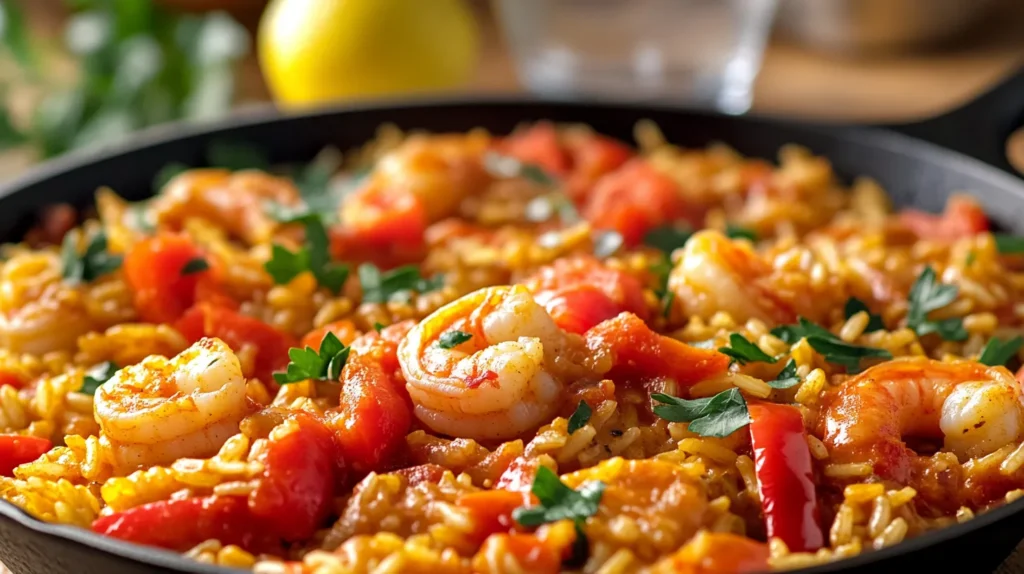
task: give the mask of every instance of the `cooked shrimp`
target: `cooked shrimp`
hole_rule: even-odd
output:
[[[238,424],[248,413],[245,391],[245,382],[239,361],[232,351],[219,339],[206,337],[171,359],[156,355],[145,358],[141,363],[123,368],[108,382],[100,386],[95,396],[94,413],[103,434],[113,446],[119,470],[128,471],[137,467],[167,463],[183,457],[206,457],[216,453],[226,439],[238,432]]]
[[[259,172],[245,171],[234,173],[219,169],[191,170],[176,177],[169,182],[154,201],[153,208],[157,224],[181,227],[188,218],[197,217],[207,219],[226,229],[232,234],[250,244],[268,242],[278,225],[266,212],[264,201],[270,201],[286,205],[294,205],[299,199],[298,191],[290,181]]]
[[[382,191],[411,194],[424,208],[428,223],[454,214],[463,199],[483,189],[490,180],[482,165],[482,157],[490,141],[490,137],[480,131],[467,134],[422,135],[410,137],[397,148],[383,156],[376,164],[366,183],[343,200],[341,219],[343,223],[358,225],[358,221],[350,221],[363,211],[349,208],[364,202],[363,195],[378,196]]]
[[[417,418],[434,431],[452,436],[477,439],[508,439],[535,428],[554,415],[565,385],[551,369],[564,369],[574,340],[558,328],[547,313],[522,286],[484,288],[440,308],[412,329],[399,347],[399,359]],[[438,345],[441,335],[458,330],[472,337],[449,350]]]
[[[735,321],[740,322],[753,318],[775,323],[791,322],[796,318],[792,307],[775,293],[766,283],[772,272],[771,266],[746,245],[729,239],[717,231],[706,230],[697,233],[688,240],[670,276],[668,286],[675,294],[686,315],[708,319],[719,311],[728,312]]]
[[[875,472],[881,476],[905,482],[914,452],[905,445],[904,438],[943,439],[945,449],[954,453],[962,461],[988,454],[1002,446],[1020,440],[1024,434],[1024,400],[1019,384],[1004,367],[990,367],[971,361],[947,363],[921,358],[907,358],[890,361],[866,370],[837,390],[820,416],[819,429],[834,459],[841,462],[866,461],[874,464]]]
[[[0,268],[0,341],[4,349],[17,353],[29,353],[39,355],[53,351],[74,351],[78,337],[93,330],[106,327],[93,320],[88,311],[87,301],[82,287],[71,286],[61,280],[61,264],[57,253],[38,252],[15,255]]]

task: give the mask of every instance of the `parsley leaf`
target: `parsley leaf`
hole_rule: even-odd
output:
[[[733,362],[736,362],[742,365],[751,362],[758,362],[775,363],[776,359],[763,351],[755,344],[746,339],[744,336],[738,333],[731,333],[729,341],[729,346],[719,348],[718,351],[732,358]]]
[[[652,394],[651,398],[665,404],[653,406],[654,414],[668,421],[689,423],[689,430],[703,436],[724,437],[750,423],[750,418],[745,401],[738,388],[732,388],[706,398],[687,400],[661,393]]]
[[[116,364],[110,361],[106,361],[97,365],[86,371],[82,386],[78,392],[90,395],[94,395],[97,389],[103,384],[112,378],[117,372],[119,368]]]
[[[684,246],[685,244],[694,233],[691,229],[685,228],[679,228],[668,226],[662,226],[649,230],[644,237],[643,242],[647,245],[658,249],[669,255],[675,250]]]
[[[589,481],[581,485],[578,490],[574,490],[565,485],[555,473],[546,466],[538,466],[530,492],[537,497],[539,505],[515,508],[512,515],[514,520],[523,526],[530,527],[565,519],[572,520],[579,526],[589,517],[597,513],[605,487],[602,481]]]
[[[188,261],[182,268],[179,275],[190,275],[208,270],[210,266],[206,259],[201,257],[197,257]]]
[[[79,253],[77,247],[79,234],[75,229],[66,234],[62,243],[61,257],[62,265],[62,274],[65,280],[72,284],[92,281],[97,278],[115,271],[120,267],[123,259],[121,255],[113,255],[106,251],[107,247],[107,239],[105,233],[101,231],[94,234],[90,240],[84,252]]]
[[[787,343],[794,344],[805,337],[816,336],[826,338],[836,338],[835,335],[826,329],[800,316],[796,325],[781,325],[776,327],[771,330],[771,334],[777,337]]]
[[[534,164],[523,162],[513,157],[494,152],[489,152],[483,156],[483,166],[490,174],[500,178],[507,178],[521,177],[542,186],[553,186],[557,184],[557,180],[540,167]]]
[[[378,333],[380,333],[384,327],[386,326],[379,322],[374,322],[373,326],[374,330]]]
[[[337,295],[348,276],[349,270],[347,265],[331,261],[329,251],[329,240],[322,220],[317,216],[310,214],[299,220],[304,224],[306,232],[305,245],[295,252],[277,244],[272,245],[271,259],[263,265],[276,284],[286,284],[302,272],[310,271],[321,285]]]
[[[871,332],[886,329],[881,316],[872,314],[867,305],[862,301],[854,297],[850,297],[847,301],[844,307],[844,316],[847,320],[861,311],[867,312],[869,320],[864,332]]]
[[[657,287],[653,290],[660,302],[661,313],[663,317],[668,318],[675,300],[675,293],[668,288],[668,281],[672,268],[672,264],[666,257],[651,265],[651,271],[657,281]]]
[[[979,362],[989,366],[1004,366],[1011,358],[1015,356],[1024,344],[1024,339],[1020,335],[1006,341],[993,337],[985,346],[978,360]]]
[[[976,251],[972,249],[968,253],[965,259],[964,263],[965,267],[969,267],[973,265],[973,264],[976,259],[977,255]]]
[[[385,303],[396,297],[408,297],[411,292],[423,293],[440,289],[443,285],[443,276],[439,275],[429,279],[423,278],[415,265],[409,265],[400,267],[384,272],[374,265],[369,263],[364,263],[358,267],[358,274],[363,293],[363,301],[373,303]]]
[[[592,409],[586,402],[581,400],[573,414],[569,417],[567,431],[570,435],[587,425],[592,415]]]
[[[927,318],[928,313],[942,308],[953,302],[959,293],[956,286],[939,283],[934,270],[929,265],[921,273],[912,287],[908,297],[909,307],[907,317],[907,325],[920,336],[935,333],[941,336],[944,340],[953,341],[962,341],[967,339],[968,334],[962,323],[962,319],[954,318],[938,321],[932,321]]]
[[[746,239],[752,242],[756,242],[758,239],[756,232],[748,228],[730,225],[726,227],[725,233],[729,238],[736,239]]]
[[[797,368],[794,360],[790,359],[774,380],[766,382],[769,386],[775,389],[787,389],[792,387],[799,383],[800,379],[797,373]]]
[[[1017,254],[1024,253],[1024,237],[998,233],[993,235],[997,249],[1001,254]]]
[[[350,353],[350,348],[342,343],[333,332],[328,332],[322,340],[318,351],[308,346],[304,348],[290,348],[288,354],[290,359],[285,372],[273,372],[273,379],[279,384],[287,384],[299,382],[309,379],[333,381],[337,381]]]
[[[443,349],[451,349],[471,339],[473,335],[460,330],[452,330],[444,333],[439,337],[438,346]]]
[[[827,338],[819,336],[811,336],[807,338],[808,343],[830,363],[837,364],[845,367],[848,373],[859,373],[861,360],[865,358],[872,358],[893,359],[892,355],[888,350],[878,348],[858,346],[847,343],[834,336]]]

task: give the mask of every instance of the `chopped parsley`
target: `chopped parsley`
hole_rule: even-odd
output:
[[[989,340],[977,361],[989,366],[1004,366],[1009,360],[1015,356],[1024,344],[1024,338],[1017,336],[1005,341],[995,337]]]
[[[928,320],[927,314],[931,312],[942,308],[953,302],[958,294],[957,286],[941,284],[938,280],[934,270],[929,265],[921,273],[912,287],[908,297],[909,307],[907,317],[907,325],[921,337],[933,333],[937,334],[945,340],[952,341],[962,341],[967,339],[968,334],[962,323],[962,319],[956,317],[937,321]]]
[[[182,268],[179,275],[190,275],[208,270],[210,266],[206,259],[201,257],[197,257],[188,261]]]
[[[565,485],[553,471],[545,466],[538,466],[530,492],[537,497],[540,504],[516,508],[512,515],[514,520],[525,527],[533,527],[566,519],[571,520],[579,526],[589,517],[597,513],[606,485],[600,481],[590,481],[583,483],[577,491]]]
[[[717,350],[730,357],[732,361],[742,365],[752,362],[758,362],[775,363],[776,359],[763,351],[755,344],[746,339],[744,336],[738,333],[731,333],[729,340],[729,346],[721,347]]]
[[[737,388],[730,388],[711,397],[688,400],[661,393],[652,394],[651,398],[662,403],[653,407],[654,414],[663,419],[673,422],[689,422],[689,430],[703,436],[724,437],[749,424],[750,418],[745,400]]]
[[[968,253],[965,259],[964,264],[965,267],[969,267],[973,265],[973,264],[976,259],[977,255],[976,251],[972,249]]]
[[[728,225],[724,234],[733,239],[746,239],[752,242],[756,242],[758,239],[756,232],[748,228],[738,226]]]
[[[658,249],[669,255],[675,250],[684,246],[694,232],[690,229],[667,226],[662,226],[649,230],[644,237],[643,242],[647,245]]]
[[[305,226],[305,244],[295,252],[277,244],[272,245],[272,257],[264,266],[277,285],[287,283],[303,272],[310,271],[319,284],[337,295],[349,274],[348,266],[331,260],[329,250],[329,241],[323,221],[317,216],[310,214],[299,219]]]
[[[668,281],[672,268],[672,264],[666,257],[651,265],[651,271],[657,281],[657,287],[653,290],[659,301],[662,317],[669,318],[676,294],[668,288]]]
[[[993,235],[997,249],[1001,254],[1019,254],[1024,253],[1024,237],[998,233]]]
[[[384,327],[386,326],[379,322],[374,322],[373,326],[374,330],[378,333],[380,333]]]
[[[288,354],[290,361],[287,366],[285,372],[273,372],[273,379],[280,385],[301,382],[308,379],[333,381],[337,381],[350,353],[350,348],[342,343],[333,332],[328,332],[320,343],[319,352],[310,347],[289,349]]]
[[[112,378],[120,368],[113,362],[107,361],[97,365],[86,371],[82,386],[78,392],[90,395],[94,395],[97,389],[103,384]]]
[[[468,341],[472,338],[472,334],[459,330],[452,330],[444,333],[439,337],[438,346],[443,349],[451,349],[463,343]]]
[[[774,380],[766,382],[769,386],[775,389],[787,389],[792,387],[799,383],[800,379],[797,373],[797,368],[794,360],[790,359]]]
[[[790,344],[794,344],[801,339],[806,339],[808,343],[813,349],[824,357],[827,362],[843,366],[848,373],[859,372],[861,360],[867,358],[878,358],[891,359],[892,355],[888,350],[850,344],[843,341],[837,336],[828,330],[800,316],[796,325],[782,325],[771,330],[772,334]]]
[[[879,315],[872,314],[867,305],[862,301],[854,297],[850,297],[847,301],[844,308],[844,316],[847,320],[861,311],[868,313],[869,320],[864,332],[872,332],[885,329],[884,323]]]
[[[557,180],[540,167],[534,164],[523,162],[513,157],[494,152],[489,152],[483,156],[483,167],[493,176],[506,179],[520,177],[542,186],[553,186],[557,184]]]
[[[586,402],[581,400],[573,414],[572,414],[568,420],[568,424],[567,431],[570,435],[587,425],[592,415],[592,409]]]
[[[362,288],[364,302],[375,303],[385,303],[395,298],[408,298],[412,292],[421,294],[439,289],[443,286],[443,276],[439,275],[428,279],[422,277],[418,268],[413,265],[407,265],[384,272],[374,265],[369,263],[364,263],[358,267],[358,275]]]
[[[93,234],[84,252],[79,253],[77,246],[79,235],[78,231],[72,230],[67,233],[63,239],[61,252],[62,276],[67,282],[74,284],[93,281],[99,277],[116,271],[122,264],[123,256],[110,254],[107,250],[107,239],[105,233],[100,231]]]

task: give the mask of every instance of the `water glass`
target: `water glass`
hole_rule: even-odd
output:
[[[729,113],[743,113],[751,107],[753,88],[776,7],[776,0],[492,0],[522,83],[533,92],[558,96],[585,96],[616,99],[667,100],[714,108]]]

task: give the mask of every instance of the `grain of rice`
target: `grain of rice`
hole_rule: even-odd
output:
[[[579,453],[593,441],[597,433],[593,425],[588,424],[579,429],[570,436],[560,450],[556,457],[559,463],[564,463],[577,457]]]
[[[1006,493],[1005,500],[1007,503],[1011,503],[1024,496],[1024,489],[1015,489]]]
[[[726,377],[738,388],[757,398],[767,398],[772,393],[772,388],[764,381],[758,378],[739,373],[731,373]]]
[[[815,352],[813,349],[805,339],[801,339],[791,347],[790,351],[791,357],[798,366],[806,366],[809,368],[814,368],[813,359],[814,361]]]
[[[710,530],[714,532],[720,532],[737,534],[741,535],[745,534],[746,527],[743,519],[736,515],[731,513],[726,513],[716,518],[711,527]]]
[[[634,565],[635,559],[633,553],[627,549],[623,548],[618,550],[604,561],[601,567],[594,574],[624,574],[635,571]]]
[[[811,370],[798,389],[794,398],[797,403],[810,406],[816,404],[826,383],[826,379],[824,371],[820,368]]]
[[[825,460],[829,458],[829,453],[825,444],[819,439],[811,434],[807,433],[807,440],[808,446],[813,457],[817,460]]]
[[[607,444],[607,449],[611,455],[619,455],[639,438],[641,433],[639,428],[634,426],[626,430],[623,435],[611,441]]]
[[[872,540],[872,545],[875,549],[879,549],[897,544],[903,540],[908,530],[908,525],[904,518],[898,517],[890,522],[885,528],[881,534]]]
[[[751,499],[759,501],[760,499],[759,484],[757,478],[753,461],[748,455],[741,455],[736,458],[736,467],[740,474],[745,486],[745,491]]]
[[[1001,474],[1009,476],[1017,472],[1024,463],[1024,442],[1021,442],[1000,464],[999,469]]]
[[[734,464],[737,460],[737,454],[732,450],[708,438],[703,439],[695,438],[685,438],[679,442],[677,448],[681,451],[706,457],[716,462],[726,465]]]
[[[974,518],[975,514],[969,507],[963,506],[957,510],[956,514],[956,518],[957,522],[961,523],[966,522]]]
[[[851,343],[861,336],[868,325],[869,319],[868,312],[861,311],[848,318],[841,328],[839,334],[840,338],[846,342]]]
[[[968,315],[963,318],[963,326],[969,333],[987,335],[992,333],[998,327],[998,321],[995,315],[990,312],[982,312]]]
[[[854,504],[858,504],[867,502],[885,494],[885,488],[883,484],[879,483],[862,484],[855,484],[846,486],[844,490],[844,498],[847,503]]]
[[[875,498],[871,516],[868,523],[868,534],[873,538],[879,537],[892,519],[892,506],[889,500],[883,493]]]
[[[829,464],[824,467],[824,474],[831,478],[849,478],[860,477],[870,475],[873,470],[872,465],[868,463],[846,463],[844,464]]]
[[[829,539],[832,546],[838,546],[846,543],[850,541],[853,535],[854,519],[854,513],[852,507],[845,503],[840,505],[829,532]]]

